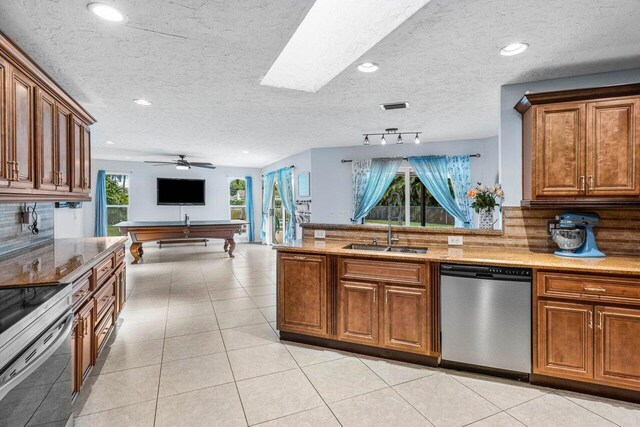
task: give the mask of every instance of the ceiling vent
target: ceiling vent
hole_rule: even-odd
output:
[[[409,103],[407,102],[400,102],[398,103],[394,103],[380,104],[380,107],[384,110],[393,110],[409,108]]]

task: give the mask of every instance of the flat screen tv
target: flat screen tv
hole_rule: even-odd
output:
[[[157,178],[157,205],[205,205],[205,180],[199,179],[184,179],[162,178]]]

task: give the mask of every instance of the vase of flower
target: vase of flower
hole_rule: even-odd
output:
[[[505,196],[500,184],[490,187],[486,187],[479,182],[477,186],[468,190],[467,197],[472,200],[471,206],[479,216],[479,229],[492,229],[495,222],[493,218],[493,212],[496,207],[500,208],[500,202]]]
[[[478,228],[481,229],[493,229],[494,220],[493,219],[493,210],[481,210],[479,213],[479,223]]]

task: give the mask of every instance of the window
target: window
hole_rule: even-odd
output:
[[[229,183],[230,197],[229,201],[230,211],[230,220],[239,220],[246,221],[247,218],[246,213],[246,183],[245,179],[232,178]]]
[[[128,217],[129,197],[129,176],[126,174],[112,174],[108,173],[105,178],[106,190],[107,220],[107,236],[117,236],[121,235],[120,231],[114,225],[122,221],[127,221]]]
[[[443,208],[439,204],[409,167],[408,168],[399,172],[377,205],[370,211],[365,220],[366,224],[386,224],[389,211],[391,215],[392,224],[396,225],[418,227],[453,228],[456,220]],[[449,179],[449,186],[453,197],[453,191],[451,181]],[[405,202],[409,200],[409,205]]]

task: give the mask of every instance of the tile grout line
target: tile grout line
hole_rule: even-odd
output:
[[[168,315],[169,299],[167,302],[167,314],[165,318],[165,324],[163,338],[163,342],[161,358],[160,369],[158,379],[158,385],[156,395],[156,402],[154,414],[154,418],[153,425],[155,426],[157,421],[157,417],[159,401],[159,393],[161,385],[162,373],[162,367],[164,360],[164,355],[166,340],[166,334],[168,319]],[[173,272],[172,277],[173,279]]]
[[[237,382],[235,378],[235,374],[233,370],[233,367],[230,360],[223,335],[220,331],[220,336],[223,344],[224,352],[225,356],[226,356],[230,371],[232,376],[233,382],[236,392],[236,394],[240,403],[244,418],[247,426],[249,425],[248,419],[242,398],[240,394]],[[219,327],[218,318],[214,307],[213,306],[213,301],[210,301],[213,312]]]

